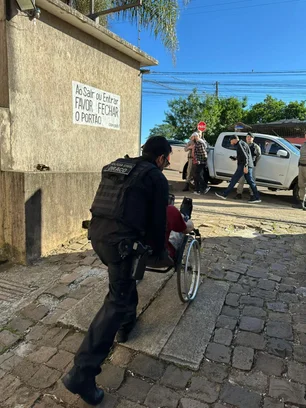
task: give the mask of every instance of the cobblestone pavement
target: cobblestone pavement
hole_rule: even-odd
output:
[[[203,280],[226,281],[229,288],[222,310],[217,320],[199,370],[193,371],[118,345],[114,348],[96,381],[106,390],[106,397],[100,408],[156,408],[160,407],[199,408],[237,407],[242,408],[265,408],[306,407],[306,270],[306,226],[295,224],[217,214],[206,214],[196,208],[194,218],[203,235],[202,258]],[[60,317],[88,295],[106,273],[105,268],[97,258],[86,239],[82,239],[62,249],[62,253],[46,258],[33,267],[56,272],[56,278],[22,309],[14,310],[4,323],[0,335],[0,344],[2,351],[0,358],[0,406],[4,408],[61,408],[86,408],[86,404],[63,388],[60,379],[71,366],[74,355],[83,337],[82,333],[58,323]],[[12,272],[8,271],[1,274],[4,289],[5,282],[10,280]],[[23,285],[15,280],[14,293],[23,292]],[[197,336],[197,321],[189,336]],[[9,301],[2,300],[2,305]]]

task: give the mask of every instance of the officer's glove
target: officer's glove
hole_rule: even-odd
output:
[[[155,268],[166,268],[174,265],[174,261],[173,260],[169,255],[167,251],[166,250],[157,255],[155,254],[154,254],[148,257],[147,264],[148,267]]]

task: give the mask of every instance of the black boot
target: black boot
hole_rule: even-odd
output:
[[[64,385],[71,393],[75,394],[79,394],[82,399],[88,404],[93,405],[97,405],[101,403],[104,397],[104,392],[102,389],[98,388],[95,381],[95,377],[89,377],[84,374],[78,367],[74,366],[62,379]]]
[[[136,324],[136,319],[135,319],[130,322],[127,324],[126,322],[124,326],[120,327],[117,333],[116,338],[117,343],[124,343],[128,341],[129,335],[133,329]]]
[[[186,183],[186,184],[183,190],[181,191],[189,191],[189,183]]]

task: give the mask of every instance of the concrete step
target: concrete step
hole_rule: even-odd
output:
[[[196,298],[190,305],[181,303],[177,295],[176,280],[176,276],[173,276],[159,295],[140,318],[131,334],[128,342],[123,345],[126,347],[196,370],[199,368],[204,355],[205,350],[214,330],[217,318],[220,313],[226,297],[229,287],[227,283],[208,279],[200,286],[198,294]]]
[[[181,303],[177,294],[177,288],[176,275],[171,272],[167,274],[160,274],[147,272],[143,280],[138,284],[139,302],[137,313],[139,317],[135,327],[130,335],[130,339],[124,346],[134,350],[178,364],[195,370],[198,369],[203,358],[206,347],[214,330],[217,318],[222,308],[229,286],[226,282],[216,281],[206,278],[200,287],[197,297],[190,305]],[[82,331],[86,331],[95,315],[101,306],[108,289],[108,278],[104,276],[92,291],[61,317],[57,321],[62,324]]]
[[[105,297],[108,291],[108,280],[107,276],[103,276],[99,280],[94,289],[74,306],[70,309],[56,321],[62,325],[74,328],[83,331],[87,331],[90,324],[96,314],[101,307],[103,303]]]
[[[108,278],[106,276],[101,278],[93,290],[62,316],[58,319],[58,323],[86,332],[90,324],[96,314],[102,305],[105,297],[108,292]],[[156,297],[160,291],[173,274],[173,271],[166,274],[149,273],[147,272],[144,277],[143,281],[138,284],[139,301],[137,310],[137,314],[140,315]]]
[[[205,351],[215,327],[217,318],[221,311],[229,287],[228,283],[206,279],[204,283],[200,286],[196,299],[190,305],[172,333],[161,353],[160,357],[165,360],[181,365],[183,365],[195,370],[199,369],[200,364],[203,358]]]
[[[135,327],[131,333],[128,342],[124,344],[127,347],[153,356],[158,357],[187,307],[187,304],[182,304],[177,295],[177,290],[176,275],[173,275],[159,295],[151,304],[148,308],[140,317]]]

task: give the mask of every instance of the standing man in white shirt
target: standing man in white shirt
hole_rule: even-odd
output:
[[[194,132],[190,137],[188,142],[184,149],[188,154],[188,161],[186,179],[186,184],[183,190],[184,191],[189,191],[190,185],[190,183],[194,177],[194,147],[195,145],[194,140],[195,136],[199,136],[197,132]]]

